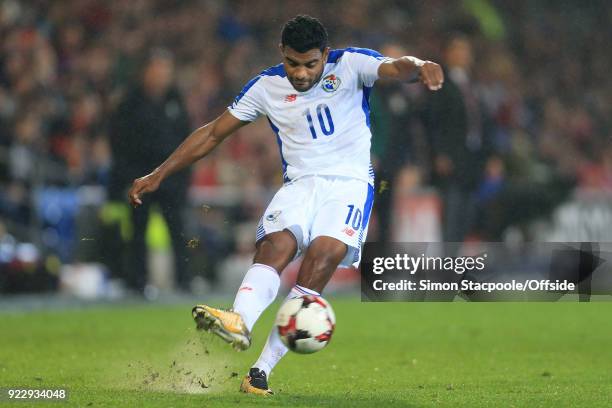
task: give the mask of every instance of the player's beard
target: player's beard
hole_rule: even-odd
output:
[[[308,91],[318,84],[322,76],[323,72],[323,70],[321,70],[321,71],[315,79],[311,81],[307,82],[307,86],[302,85],[298,86],[295,80],[291,79],[290,81],[293,87],[299,92],[306,92]]]

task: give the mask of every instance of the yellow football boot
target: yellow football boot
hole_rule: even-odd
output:
[[[227,342],[232,344],[235,349],[240,351],[248,349],[251,344],[251,336],[242,318],[239,314],[232,311],[215,308],[205,305],[196,305],[192,310],[192,315],[196,323],[197,329],[212,332]]]

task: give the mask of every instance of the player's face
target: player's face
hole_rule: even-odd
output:
[[[304,92],[312,88],[321,78],[327,57],[329,52],[329,48],[325,48],[323,52],[317,48],[309,50],[303,53],[299,53],[290,47],[280,45],[280,49],[283,56],[283,61],[288,80],[297,91]]]

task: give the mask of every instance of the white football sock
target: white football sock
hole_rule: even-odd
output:
[[[233,306],[233,310],[241,315],[249,331],[251,331],[255,323],[263,312],[275,299],[280,285],[280,277],[277,271],[273,267],[263,264],[255,263],[248,270],[236,295]]]
[[[288,348],[283,344],[279,336],[277,328],[273,326],[265,345],[258,359],[253,366],[262,370],[269,376],[271,371],[287,352]],[[283,303],[291,299],[308,294],[310,295],[321,296],[317,292],[298,285],[295,285],[291,290]]]

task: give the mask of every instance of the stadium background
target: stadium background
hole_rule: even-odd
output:
[[[113,167],[119,160],[111,154],[113,112],[135,82],[148,54],[162,48],[174,53],[178,86],[194,129],[219,114],[254,74],[280,61],[276,47],[282,22],[300,12],[318,16],[328,28],[333,48],[354,45],[440,61],[442,44],[449,33],[464,33],[474,48],[473,89],[482,99],[490,143],[474,194],[478,211],[466,241],[612,241],[611,79],[609,75],[612,8],[604,1],[503,0],[351,1],[199,1],[0,0],[0,406],[7,387],[68,389],[68,406],[332,406],[607,407],[612,397],[610,302],[577,303],[571,295],[556,303],[407,302],[362,304],[357,297],[356,271],[341,270],[326,294],[338,317],[333,340],[325,351],[305,357],[289,352],[269,378],[275,398],[262,400],[236,392],[242,376],[261,350],[278,305],[269,308],[255,326],[252,349],[237,354],[213,336],[195,332],[189,311],[196,300],[226,307],[251,260],[256,221],[281,181],[278,148],[265,120],[246,127],[192,169],[184,212],[184,243],[190,270],[196,278],[189,293],[172,290],[172,254],[168,232],[159,212],[152,217],[147,234],[152,269],[147,301],[126,291],[122,283],[133,237],[129,206],[109,193]],[[448,226],[442,215],[450,203],[432,168],[432,139],[423,115],[430,103],[421,86],[380,82],[372,93],[373,156],[378,176],[376,204],[369,240],[386,241],[444,240]]]
[[[177,85],[185,101],[192,129],[220,114],[247,81],[265,67],[279,63],[277,46],[281,24],[301,11],[319,17],[328,28],[333,49],[353,45],[441,61],[440,48],[450,32],[464,33],[474,47],[473,88],[483,103],[490,145],[475,193],[479,219],[464,239],[497,241],[501,240],[606,241],[612,233],[612,174],[610,53],[606,51],[611,34],[608,2],[463,0],[459,1],[316,1],[308,2],[261,0],[255,8],[251,1],[158,1],[108,2],[95,0],[63,1],[5,1],[0,4],[0,293],[64,292],[86,297],[123,297],[122,279],[131,236],[128,204],[109,199],[108,191],[114,158],[111,153],[111,117],[125,93],[134,84],[146,56],[159,47],[172,51],[175,59]],[[216,153],[192,167],[188,199],[184,204],[184,240],[194,293],[231,293],[251,261],[254,233],[258,218],[282,180],[277,145],[265,120],[256,122],[225,142]],[[448,205],[432,174],[431,141],[422,113],[427,107],[427,94],[420,85],[379,84],[372,96],[373,158],[378,177],[376,209],[370,226],[369,241],[434,241],[444,239],[443,207]],[[147,234],[151,280],[155,286],[149,297],[172,291],[172,253],[163,217],[153,214]],[[336,288],[355,282],[355,272],[339,273]]]

